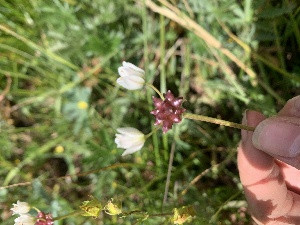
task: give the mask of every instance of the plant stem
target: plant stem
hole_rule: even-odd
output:
[[[162,93],[166,93],[167,89],[166,67],[166,61],[165,54],[166,56],[165,49],[166,45],[165,34],[166,33],[165,26],[165,18],[161,13],[160,16],[160,22],[159,20],[160,28],[160,56],[161,54],[160,60],[160,64],[159,68],[160,72],[160,92]],[[169,146],[168,141],[168,135],[166,134],[162,136],[163,152],[164,161],[167,161],[168,159],[168,150]]]
[[[164,98],[161,92],[153,85],[149,83],[146,83],[146,87],[147,86],[151,88],[159,95],[162,100],[164,100]]]
[[[201,115],[192,114],[188,113],[187,113],[183,115],[183,118],[191,119],[196,120],[212,123],[234,128],[241,129],[249,131],[254,131],[255,129],[256,128],[245,125],[232,122],[215,118],[205,116]]]
[[[65,215],[53,218],[54,222],[56,220],[59,220],[71,217],[72,216],[83,214],[85,212],[82,210],[79,210],[75,211]]]
[[[148,217],[162,217],[171,216],[175,214],[171,212],[164,213],[148,214],[149,213],[145,211],[135,210],[134,211],[126,212],[128,213],[123,213],[123,216],[136,215],[140,214],[144,215]]]
[[[149,66],[149,56],[148,41],[148,37],[151,35],[148,35],[148,23],[147,8],[145,4],[145,0],[144,1],[142,13],[142,28],[144,36],[143,40],[144,46],[144,54],[145,68],[146,80],[150,80]],[[162,166],[162,161],[160,156],[158,135],[155,132],[152,137],[155,159],[156,169],[159,175],[163,173]],[[146,91],[147,99],[149,110],[150,111],[152,107],[152,101],[151,96],[149,91]],[[150,87],[157,92],[158,90],[151,84],[147,84],[146,82],[146,85]],[[154,125],[152,123],[151,128],[154,129]]]
[[[161,128],[161,126],[155,126],[154,128],[149,134],[145,135],[145,140],[151,136],[153,136],[151,135],[157,131],[157,130]]]

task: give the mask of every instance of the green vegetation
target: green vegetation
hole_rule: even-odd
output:
[[[140,210],[149,214],[169,213],[175,208],[193,205],[197,216],[191,224],[251,224],[238,175],[236,163],[236,148],[240,138],[240,130],[207,123],[184,119],[164,136],[160,130],[147,140],[143,149],[132,155],[121,157],[123,150],[117,148],[114,140],[117,127],[134,127],[146,134],[153,130],[154,116],[149,113],[154,107],[150,97],[156,93],[149,89],[129,91],[117,85],[118,69],[123,61],[130,62],[145,70],[147,82],[151,83],[163,92],[170,90],[177,96],[182,96],[187,100],[182,104],[189,112],[240,123],[244,110],[249,108],[263,112],[266,116],[274,115],[290,97],[300,94],[300,6],[297,0],[274,1],[270,0],[215,0],[211,1],[181,0],[160,1],[142,0],[5,0],[0,3],[0,187],[9,186],[0,190],[0,219],[3,225],[12,224],[15,217],[11,217],[9,210],[17,200],[25,201],[56,217],[71,213],[92,195],[104,205],[112,198],[122,201],[123,211]],[[102,213],[97,219],[76,215],[55,222],[56,225],[129,224],[172,224],[169,217],[151,217],[143,221],[145,214],[133,215],[123,218]],[[174,158],[171,172],[168,176],[169,159]]]

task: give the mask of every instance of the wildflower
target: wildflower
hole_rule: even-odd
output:
[[[15,221],[14,225],[35,225],[36,219],[32,216],[28,214],[21,214],[19,217],[14,220]]]
[[[90,195],[91,199],[90,201],[84,201],[80,207],[84,212],[82,215],[83,216],[90,216],[96,218],[98,217],[102,209],[102,205],[101,204],[95,197],[91,196]]]
[[[177,209],[178,208],[174,208],[173,213],[174,211],[173,219],[173,223],[176,224],[182,224],[186,222],[190,222],[195,216],[195,210],[193,206],[182,206],[184,207]]]
[[[64,147],[60,145],[59,145],[55,147],[54,152],[56,153],[60,153],[64,152]]]
[[[124,61],[123,64],[123,66],[119,67],[118,70],[119,74],[121,77],[117,79],[117,83],[123,87],[129,90],[134,90],[141,89],[143,86],[145,82],[144,78],[145,76],[145,71],[132,64]]]
[[[13,208],[9,209],[13,211],[13,216],[14,214],[18,214],[22,215],[23,214],[27,214],[29,211],[31,207],[30,206],[27,202],[22,202],[18,200],[16,204],[13,204]]]
[[[145,142],[145,136],[143,133],[136,129],[131,127],[127,127],[123,128],[118,128],[117,131],[118,133],[116,134],[115,143],[116,143],[118,148],[124,148],[125,150],[125,152],[123,152],[122,156],[129,154],[131,154],[141,149],[143,146]]]
[[[36,225],[52,225],[54,224],[53,219],[51,215],[52,214],[45,214],[45,213],[40,211],[39,213],[38,211],[37,220],[35,224]]]
[[[110,199],[104,208],[106,213],[110,215],[118,215],[122,213],[122,205],[120,201],[116,201],[113,199],[111,199],[111,201]]]
[[[77,107],[80,109],[87,109],[88,107],[88,103],[84,101],[80,101],[77,103]]]
[[[171,130],[173,123],[178,123],[182,120],[181,116],[185,109],[181,107],[182,101],[183,103],[183,98],[181,97],[175,98],[171,92],[170,89],[167,93],[163,94],[165,98],[165,100],[160,99],[153,96],[153,101],[154,105],[156,108],[150,112],[151,114],[155,115],[156,119],[154,125],[162,125],[162,129],[165,134],[170,128]]]

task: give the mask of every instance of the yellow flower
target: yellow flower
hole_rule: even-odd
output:
[[[80,101],[77,103],[77,107],[80,109],[87,109],[88,107],[88,103],[84,101]]]
[[[190,222],[195,216],[195,208],[194,210],[193,206],[182,206],[184,207],[177,209],[178,208],[174,208],[173,213],[174,211],[173,220],[174,224],[182,224],[186,222]]]
[[[84,201],[80,207],[84,212],[82,215],[83,216],[85,216],[97,218],[99,215],[102,209],[102,205],[101,204],[95,197],[91,196],[90,195],[91,200],[89,201]]]
[[[118,215],[122,213],[122,205],[120,201],[115,201],[112,199],[110,200],[109,200],[104,208],[105,212],[110,215]]]
[[[58,145],[59,146],[56,146],[54,151],[56,152],[54,153],[60,153],[64,152],[64,147],[60,145]]]

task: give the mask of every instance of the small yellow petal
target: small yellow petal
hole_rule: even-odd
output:
[[[54,153],[60,153],[64,152],[64,147],[60,145],[58,145],[59,146],[56,146],[54,151],[56,152]]]
[[[87,109],[88,107],[88,103],[84,101],[80,101],[77,103],[77,107],[80,109]]]

